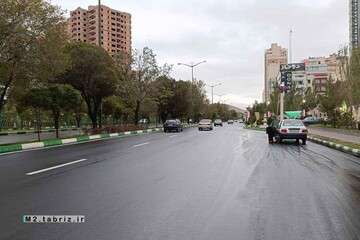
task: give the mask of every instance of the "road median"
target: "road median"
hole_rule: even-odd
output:
[[[60,139],[56,139],[46,140],[38,142],[34,142],[18,144],[12,144],[0,146],[0,153],[7,153],[16,152],[24,150],[35,149],[39,149],[49,147],[65,145],[87,142],[98,140],[115,138],[128,136],[139,135],[162,131],[162,128],[154,128],[152,129],[140,130],[124,132],[106,134],[86,135],[68,138]]]
[[[342,142],[336,139],[331,139],[318,136],[310,135],[312,136],[308,136],[308,139],[313,142],[330,148],[344,152],[355,156],[360,157],[360,148],[356,145],[349,143]]]
[[[137,135],[141,135],[163,131],[163,128],[149,128],[151,129],[129,131],[114,133],[109,133],[90,135],[83,135],[75,137],[69,137],[62,139],[55,139],[45,140],[37,142],[22,143],[12,144],[0,146],[0,154],[6,153],[17,152],[24,150],[39,149],[50,147],[66,145],[78,143],[90,142],[93,141],[104,140],[114,138],[118,138]],[[184,128],[190,128],[196,125],[185,125]]]

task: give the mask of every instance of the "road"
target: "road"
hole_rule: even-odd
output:
[[[305,240],[360,239],[360,159],[310,142],[307,146],[292,144],[268,145],[263,132],[241,129],[238,125],[217,128],[212,132],[200,132],[195,129],[187,129],[182,133],[161,133],[110,140],[0,156],[0,239],[44,239],[48,240],[57,239],[146,240],[191,240],[230,240],[234,239],[255,240],[265,239],[274,240]],[[47,215],[86,215],[86,222],[82,224],[21,224],[22,214]],[[83,161],[39,173],[35,172],[78,160]]]

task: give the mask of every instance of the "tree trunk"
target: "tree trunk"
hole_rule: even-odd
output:
[[[102,128],[102,101],[100,100],[98,104],[99,104],[100,108],[99,106],[99,119],[98,117],[99,123],[99,128]]]
[[[139,115],[141,103],[140,101],[136,101],[136,105],[134,113],[134,123],[137,127],[139,120]]]
[[[80,128],[81,120],[81,114],[76,114],[75,117],[76,122],[77,126],[77,128]]]
[[[97,103],[91,99],[87,98],[85,101],[87,105],[89,118],[91,119],[92,123],[92,128],[95,129],[97,128],[97,122],[98,108]]]
[[[41,141],[41,134],[40,136],[41,129],[40,114],[40,110],[38,109],[35,110],[36,114],[36,127],[38,139],[38,141]]]
[[[58,111],[53,111],[53,117],[54,123],[56,134],[56,138],[59,138],[59,124],[60,112]]]

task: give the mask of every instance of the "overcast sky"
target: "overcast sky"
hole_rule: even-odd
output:
[[[220,0],[102,0],[102,4],[121,11],[132,13],[132,39],[134,48],[141,48],[148,46],[154,50],[160,63],[174,64],[173,77],[186,80],[190,79],[190,69],[175,64],[179,62],[188,63],[207,60],[207,63],[198,67],[195,72],[195,77],[210,85],[219,82],[223,84],[215,89],[216,94],[223,95],[222,100],[229,104],[242,107],[251,103],[256,100],[261,100],[264,78],[264,50],[270,47],[271,43],[276,42],[287,48],[289,41],[289,28],[294,29],[293,46],[293,60],[299,61],[310,56],[325,56],[337,51],[340,47],[348,42],[348,0]],[[72,10],[79,6],[85,8],[89,5],[96,5],[98,0],[51,0],[65,10]],[[208,86],[206,90],[210,93]]]

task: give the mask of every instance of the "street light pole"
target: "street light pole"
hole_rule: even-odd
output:
[[[179,63],[177,64],[180,65],[185,66],[191,68],[191,72],[192,76],[191,79],[193,84],[194,80],[194,68],[199,65],[207,62],[206,59],[205,61],[199,62],[195,64],[191,64]]]
[[[285,89],[285,85],[280,95],[280,119],[281,121],[284,120],[284,107]],[[291,64],[293,60],[292,49],[292,41],[293,31],[294,30],[290,29],[289,36],[289,56],[288,63]]]
[[[213,105],[214,102],[213,101],[214,91],[213,93],[214,88],[221,85],[221,83],[217,83],[219,84],[210,85],[211,89],[212,100],[211,102]]]
[[[191,112],[192,118],[194,117],[193,114],[194,116],[193,109],[193,89],[194,79],[195,81],[194,76],[194,68],[199,65],[207,62],[206,60],[204,61],[202,61],[195,64],[191,64],[179,63],[177,64],[180,65],[185,66],[191,68],[191,84],[192,82],[191,87]]]

